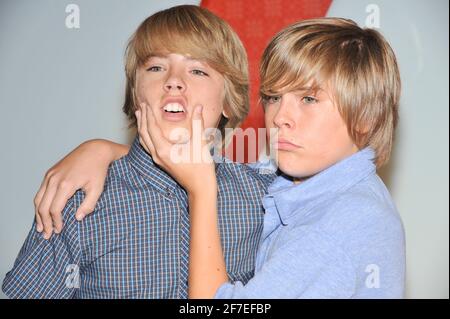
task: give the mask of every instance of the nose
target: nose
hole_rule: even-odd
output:
[[[170,73],[164,85],[164,89],[168,92],[174,92],[172,91],[179,92],[184,92],[186,88],[186,86],[181,76],[174,72]]]
[[[277,128],[282,129],[280,128],[285,128],[289,129],[294,128],[295,124],[291,114],[293,105],[289,105],[289,101],[286,101],[286,99],[282,98],[280,102],[280,105],[274,116],[273,121],[274,124]]]

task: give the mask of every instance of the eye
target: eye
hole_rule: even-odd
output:
[[[273,104],[277,103],[281,100],[281,96],[275,96],[263,95],[262,97],[264,105],[265,104]]]
[[[302,98],[302,102],[305,104],[313,104],[317,103],[318,100],[314,97],[310,96],[306,96]]]
[[[148,68],[145,70],[152,72],[157,72],[162,71],[162,67],[160,66],[152,66]]]
[[[195,69],[190,72],[193,72],[191,73],[195,75],[206,76],[210,76],[205,72],[204,71],[197,69]]]

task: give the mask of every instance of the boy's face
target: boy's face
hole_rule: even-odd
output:
[[[278,165],[281,171],[297,179],[303,179],[316,174],[358,151],[347,131],[347,127],[331,97],[329,91],[325,89],[315,93],[305,92],[289,92],[278,97],[267,99],[265,114],[266,128],[278,128],[278,136],[272,139],[273,147],[278,151]]]
[[[144,102],[149,105],[152,109],[165,137],[170,140],[171,132],[177,128],[184,128],[190,131],[193,111],[196,105],[203,105],[204,128],[217,128],[224,106],[224,77],[204,62],[179,54],[170,53],[162,56],[153,56],[141,67],[137,71],[137,95],[140,103]]]

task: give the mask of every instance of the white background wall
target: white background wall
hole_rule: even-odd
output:
[[[0,135],[2,139],[0,162],[0,282],[13,263],[33,220],[34,212],[32,200],[46,170],[65,154],[86,139],[105,138],[128,144],[132,135],[126,128],[127,122],[121,111],[124,90],[123,53],[127,39],[143,19],[154,12],[181,3],[197,4],[199,1],[101,0],[92,1],[84,0],[63,1],[49,0],[0,0]],[[334,0],[328,15],[352,18],[363,26],[365,22],[367,4],[377,4],[380,9],[380,31],[388,38],[397,54],[401,69],[404,89],[400,114],[401,118],[392,162],[381,174],[391,191],[403,218],[407,240],[407,297],[420,298],[449,298],[448,231],[448,170],[449,158],[448,37],[448,2],[444,0],[384,1]],[[65,25],[65,6],[70,3],[77,3],[81,10],[80,29],[67,29]]]

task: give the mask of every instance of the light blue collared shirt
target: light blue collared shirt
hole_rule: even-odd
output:
[[[283,175],[276,178],[263,200],[265,210],[264,227],[257,255],[255,275],[246,285],[239,281],[222,285],[216,293],[216,298],[402,298],[404,290],[405,266],[405,249],[403,225],[389,193],[382,181],[376,174],[376,169],[373,163],[374,153],[372,149],[366,148],[334,165],[302,183],[294,184],[292,180]]]

